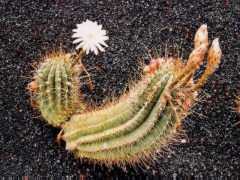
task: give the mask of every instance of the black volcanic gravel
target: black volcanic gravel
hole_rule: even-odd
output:
[[[74,0],[51,0],[47,1],[33,0],[0,0],[0,116],[1,120],[0,131],[0,175],[6,175],[73,176],[82,174],[81,177],[100,178],[135,176],[167,175],[173,177],[184,175],[190,175],[198,177],[209,176],[227,176],[240,175],[240,126],[235,124],[240,120],[240,116],[233,111],[235,95],[239,94],[240,80],[240,0],[199,0],[195,1],[183,0],[157,0],[153,1],[147,0],[84,0],[80,1]],[[130,81],[138,79],[141,71],[138,65],[141,59],[148,63],[147,49],[157,49],[162,56],[166,47],[171,51],[175,45],[185,59],[193,47],[193,37],[197,28],[204,23],[208,24],[210,38],[219,37],[223,53],[222,62],[219,69],[209,80],[203,90],[201,101],[194,109],[194,113],[187,118],[184,124],[184,128],[187,136],[186,143],[179,143],[172,145],[170,150],[163,154],[155,164],[145,168],[138,167],[134,169],[129,167],[122,169],[115,167],[111,169],[75,160],[72,154],[64,150],[64,146],[56,144],[56,135],[60,131],[45,124],[41,119],[36,111],[31,108],[29,101],[29,96],[25,88],[30,79],[33,69],[32,64],[47,52],[61,47],[68,51],[73,50],[71,35],[76,23],[80,23],[86,19],[95,20],[104,26],[110,38],[106,53],[102,53],[98,57],[90,55],[85,59],[84,63],[93,76],[93,80],[96,86],[93,92],[89,92],[85,87],[86,99],[96,104],[100,104],[111,97],[120,95]]]

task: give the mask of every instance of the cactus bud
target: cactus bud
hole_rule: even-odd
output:
[[[208,52],[208,60],[207,65],[205,71],[201,77],[199,80],[198,78],[198,80],[193,88],[195,90],[199,89],[200,88],[204,85],[207,80],[209,76],[210,75],[217,69],[220,63],[220,60],[222,55],[222,51],[221,51],[218,38],[214,39],[210,48]]]
[[[194,47],[195,49],[199,47],[200,45],[204,44],[208,45],[208,36],[207,25],[205,24],[203,25],[201,25],[201,26],[197,31],[195,35],[194,42]]]

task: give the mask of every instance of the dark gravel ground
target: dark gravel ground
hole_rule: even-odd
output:
[[[151,1],[143,0],[115,0],[93,1],[87,0],[77,1],[51,0],[43,2],[39,0],[0,0],[0,98],[1,123],[0,130],[0,175],[20,175],[63,176],[77,175],[81,174],[88,177],[100,177],[148,175],[168,175],[174,177],[182,175],[190,175],[199,177],[206,176],[240,176],[240,126],[235,124],[240,118],[233,110],[234,100],[240,85],[240,27],[240,0],[200,0],[196,1],[180,0],[176,1],[170,0]],[[208,24],[210,40],[219,36],[223,53],[221,66],[204,87],[202,100],[194,109],[194,113],[187,118],[184,125],[187,134],[186,143],[179,143],[171,146],[171,150],[163,154],[156,163],[146,168],[130,168],[122,169],[115,167],[111,169],[82,162],[75,160],[72,154],[64,150],[64,146],[59,146],[56,142],[56,135],[60,131],[49,126],[38,118],[39,114],[30,107],[29,96],[25,89],[33,70],[32,65],[38,59],[47,52],[61,47],[69,51],[73,49],[71,35],[76,23],[80,23],[88,18],[100,22],[108,32],[109,38],[107,52],[97,57],[89,56],[85,59],[85,63],[90,73],[94,75],[95,91],[87,92],[87,99],[92,99],[94,103],[100,104],[109,97],[118,96],[128,85],[129,80],[136,80],[139,76],[139,70],[138,66],[139,58],[147,59],[147,49],[158,49],[162,55],[166,45],[171,50],[174,45],[179,44],[178,49],[186,59],[193,46],[192,40],[196,30],[203,22]]]

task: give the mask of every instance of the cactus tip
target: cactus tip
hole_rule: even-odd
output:
[[[196,35],[195,33],[194,44],[195,48],[196,48],[203,44],[208,45],[208,34],[207,25],[205,24],[203,25],[197,30]]]
[[[219,42],[219,38],[217,38],[213,40],[211,48],[213,49],[216,54],[216,56],[220,57],[222,54],[222,53]]]

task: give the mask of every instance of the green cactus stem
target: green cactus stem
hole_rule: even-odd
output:
[[[71,54],[66,54],[62,52],[57,52],[59,53],[54,53],[45,57],[43,61],[40,65],[35,74],[34,79],[29,86],[32,91],[33,89],[33,99],[36,103],[39,110],[44,119],[50,124],[54,126],[59,126],[69,118],[73,112],[76,112],[76,110],[82,110],[83,106],[80,100],[80,94],[79,90],[80,86],[79,80],[79,76],[82,70],[81,66],[78,64],[74,64]],[[35,89],[32,88],[35,87]]]
[[[209,76],[213,73],[220,63],[221,53],[217,38],[213,41],[212,45],[208,51],[208,37],[206,25],[202,25],[198,30],[195,37],[195,46],[193,51],[190,55],[188,61],[185,65],[180,58],[160,58],[152,59],[150,65],[146,66],[144,78],[134,86],[127,95],[125,95],[117,102],[104,107],[100,110],[93,110],[89,112],[79,114],[75,113],[68,122],[63,125],[63,130],[60,137],[66,142],[66,149],[73,151],[76,157],[85,158],[98,161],[107,164],[115,164],[119,165],[124,164],[132,164],[147,161],[158,150],[169,142],[174,136],[181,126],[182,121],[191,111],[192,106],[197,100],[197,93],[204,84]],[[195,82],[193,80],[193,75],[202,63],[207,52],[208,53],[208,61],[206,69],[202,76]]]

